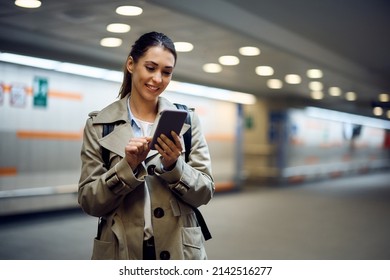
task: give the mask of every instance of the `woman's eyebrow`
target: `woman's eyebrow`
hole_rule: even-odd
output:
[[[156,66],[160,65],[159,64],[153,61],[147,61],[144,63],[150,63]],[[175,67],[171,66],[166,66],[163,68],[167,68],[172,69]]]

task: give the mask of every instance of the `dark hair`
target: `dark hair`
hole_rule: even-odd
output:
[[[134,63],[137,63],[140,58],[147,52],[150,47],[161,46],[170,51],[173,55],[175,59],[175,63],[176,65],[177,55],[173,41],[167,36],[165,34],[153,31],[148,33],[143,34],[132,46],[131,50],[129,54],[133,59]],[[131,90],[132,75],[127,71],[126,62],[123,71],[123,81],[118,96],[121,98],[125,97]]]

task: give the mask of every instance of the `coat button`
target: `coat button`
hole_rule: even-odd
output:
[[[153,174],[154,176],[154,171],[156,167],[155,165],[151,165],[147,167],[147,171],[148,175],[152,176]]]
[[[164,215],[164,210],[161,208],[159,207],[155,209],[154,212],[154,216],[157,218],[162,218]]]
[[[170,258],[170,253],[167,251],[162,251],[160,254],[160,259],[163,260],[169,260]]]

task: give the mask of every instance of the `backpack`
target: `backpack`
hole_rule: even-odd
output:
[[[211,234],[203,217],[199,209],[195,207],[190,205],[194,212],[196,216],[198,223],[201,228],[204,237],[206,241],[212,238]],[[191,149],[192,133],[191,126],[190,127],[183,136],[185,147],[185,161],[188,162]],[[115,123],[111,123],[107,124],[103,124],[103,129],[102,138],[112,132],[115,126]],[[107,169],[109,168],[109,152],[106,148],[102,147],[102,156],[104,164]],[[180,104],[175,103],[175,106],[179,109],[190,111],[186,105]],[[191,125],[191,118],[190,114],[188,113],[186,118],[185,123]]]

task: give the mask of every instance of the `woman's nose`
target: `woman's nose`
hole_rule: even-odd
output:
[[[154,76],[153,75],[153,80],[156,82],[160,83],[162,81],[162,77],[161,73],[156,72]]]

